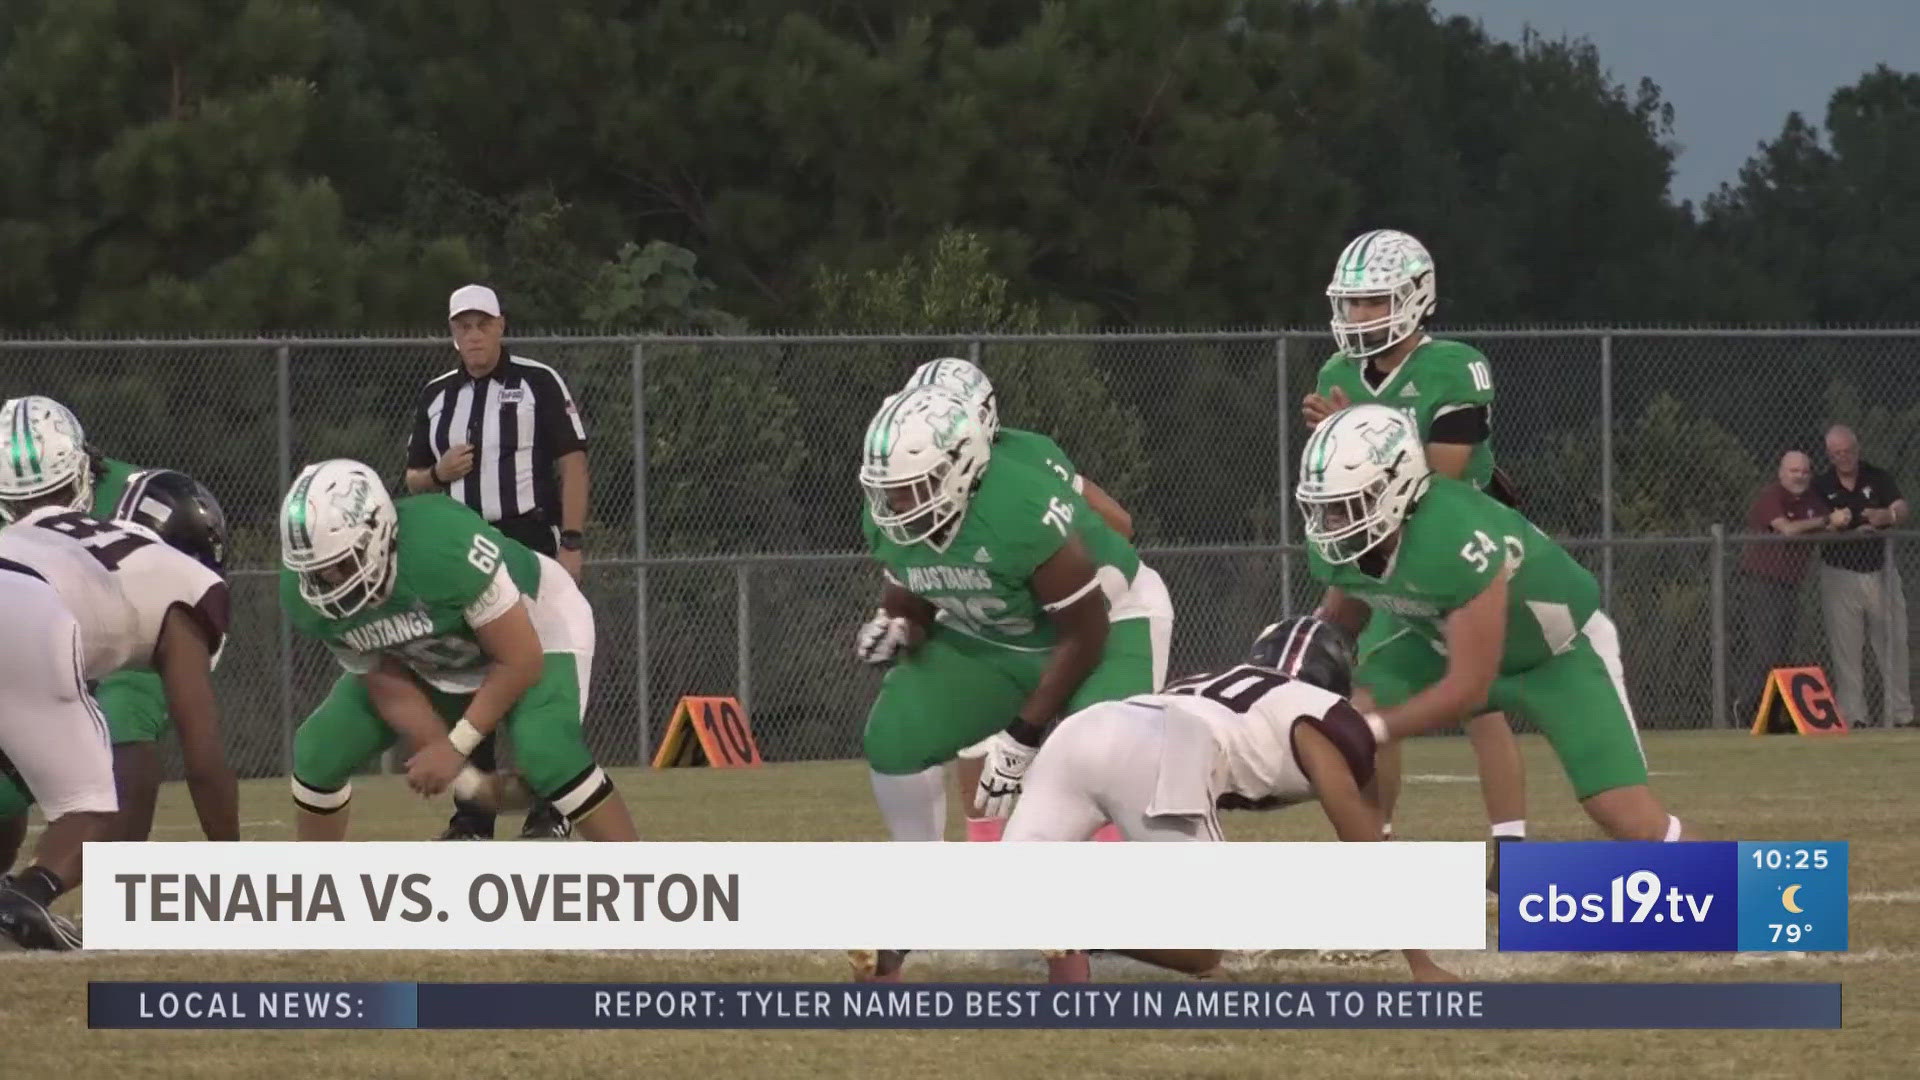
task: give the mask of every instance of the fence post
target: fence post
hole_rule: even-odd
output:
[[[637,735],[637,765],[645,767],[651,759],[651,732],[649,652],[648,644],[647,561],[649,553],[646,506],[647,447],[644,387],[645,352],[643,341],[633,342],[631,357],[632,446],[633,462],[633,523],[635,563],[635,620]]]
[[[977,339],[971,339],[968,345],[968,360],[977,367],[980,366],[982,351],[982,342]]]
[[[279,637],[279,696],[283,771],[291,776],[293,765],[293,643],[291,622],[281,604],[274,604]],[[290,344],[282,343],[276,349],[277,406],[278,492],[285,493],[292,483]],[[268,577],[269,585],[277,596],[278,574]]]
[[[1896,635],[1895,626],[1896,613],[1904,611],[1905,599],[1895,562],[1895,548],[1893,535],[1887,535],[1883,537],[1882,598],[1883,620],[1885,631],[1884,641],[1874,649],[1878,655],[1877,667],[1882,679],[1881,721],[1883,726],[1890,728],[1902,719],[1892,713],[1895,665],[1905,668],[1911,667],[1910,655],[1895,656]]]
[[[1614,553],[1612,542],[1614,496],[1612,335],[1602,335],[1600,342],[1601,486],[1602,588],[1602,606],[1609,610],[1613,605]]]
[[[734,696],[751,716],[753,707],[751,685],[751,638],[750,619],[751,611],[750,580],[751,566],[745,562],[735,563],[736,593],[736,683]]]
[[[1710,572],[1710,612],[1712,718],[1714,727],[1727,727],[1730,723],[1727,706],[1727,655],[1725,604],[1725,531],[1723,525],[1717,522],[1711,525]]]
[[[1282,546],[1281,557],[1282,618],[1291,618],[1292,612],[1291,556],[1284,546],[1290,543],[1291,505],[1289,478],[1287,464],[1290,433],[1288,390],[1288,342],[1284,334],[1275,338],[1276,407],[1277,421],[1276,454],[1276,488],[1279,541]]]

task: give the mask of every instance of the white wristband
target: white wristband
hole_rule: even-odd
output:
[[[449,732],[448,737],[453,746],[464,756],[469,756],[484,739],[484,735],[464,717]]]

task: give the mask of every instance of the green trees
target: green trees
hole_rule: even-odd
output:
[[[460,240],[392,232],[351,220],[326,172],[305,159],[320,119],[318,77],[328,50],[322,6],[269,0],[161,0],[139,4],[92,0],[69,3],[24,0],[7,6],[0,70],[0,135],[9,149],[0,172],[0,243],[8,253],[0,273],[0,321],[9,326],[100,332],[198,332],[364,325],[393,319],[408,301],[441,291],[437,278],[467,272],[474,260]]]
[[[471,0],[455,20],[426,0],[18,0],[0,14],[0,329],[99,332],[389,331],[437,326],[435,299],[452,284],[483,275],[501,285],[520,329],[620,323],[629,328],[811,329],[850,321],[823,282],[888,272],[956,230],[976,236],[1011,305],[1032,305],[1051,326],[1294,325],[1320,321],[1326,264],[1351,232],[1381,224],[1411,229],[1441,253],[1447,322],[1899,318],[1912,287],[1918,79],[1883,69],[1836,93],[1822,130],[1795,119],[1703,213],[1668,203],[1671,110],[1653,85],[1615,85],[1591,46],[1562,42],[1500,43],[1416,0],[1062,0],[1042,5],[915,2],[798,7],[755,0],[592,0],[551,10],[506,0]],[[635,274],[711,281],[699,300],[609,302],[607,289],[634,289]]]
[[[1882,66],[1831,96],[1824,131],[1795,114],[1788,116],[1781,133],[1741,170],[1740,177],[1708,200],[1703,223],[1703,244],[1725,264],[1744,264],[1760,271],[1766,318],[1831,323],[1880,323],[1912,321],[1912,298],[1920,288],[1920,271],[1908,255],[1920,241],[1920,75],[1899,73]]]

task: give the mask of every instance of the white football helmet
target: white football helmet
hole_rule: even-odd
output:
[[[6,441],[0,447],[0,517],[11,522],[19,513],[13,504],[43,498],[71,485],[71,494],[65,501],[66,508],[85,511],[91,508],[93,493],[92,461],[79,420],[64,405],[45,396],[26,396],[8,400],[0,408],[0,432]]]
[[[944,357],[921,364],[905,385],[909,389],[919,386],[936,386],[944,388],[976,404],[979,422],[989,442],[998,437],[999,424],[995,391],[986,374],[975,364],[957,357]]]
[[[902,545],[924,542],[937,551],[945,551],[989,462],[990,444],[981,428],[975,403],[938,386],[919,386],[889,397],[867,427],[860,479],[873,521],[891,541]]]
[[[367,465],[348,459],[334,459],[307,466],[296,478],[283,504],[279,521],[283,564],[298,575],[300,594],[309,605],[330,619],[346,619],[371,606],[386,602],[393,589],[397,564],[397,511],[378,474]]]
[[[1428,485],[1431,474],[1415,423],[1405,413],[1379,404],[1361,404],[1337,412],[1320,424],[1303,449],[1295,499],[1305,515],[1305,535],[1328,563],[1352,563],[1396,532]]]
[[[1326,291],[1332,308],[1331,328],[1340,349],[1349,357],[1362,358],[1384,352],[1418,332],[1438,304],[1435,265],[1426,248],[1413,236],[1394,230],[1373,230],[1353,239],[1341,253]],[[1359,322],[1349,318],[1348,303],[1353,299],[1382,297],[1389,299],[1387,314]]]

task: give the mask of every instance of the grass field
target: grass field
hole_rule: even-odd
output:
[[[1920,734],[1868,732],[1825,741],[1691,732],[1647,737],[1657,790],[1688,823],[1719,839],[1851,840],[1852,952],[1788,958],[1715,954],[1445,954],[1440,958],[1467,979],[1491,981],[1843,981],[1846,1029],[1836,1032],[713,1032],[91,1032],[85,1026],[85,990],[88,980],[710,981],[844,979],[847,967],[840,953],[440,953],[0,954],[0,1057],[10,1075],[82,1077],[351,1077],[706,1076],[720,1078],[829,1076],[1112,1077],[1689,1077],[1920,1077]],[[644,837],[667,840],[879,840],[884,834],[859,763],[775,765],[753,773],[623,771],[618,777]],[[1476,839],[1484,830],[1465,740],[1428,739],[1409,746],[1398,832],[1409,839]],[[356,839],[422,839],[439,827],[446,805],[415,800],[393,776],[356,784]],[[1534,836],[1561,840],[1593,837],[1542,740],[1526,737]],[[1236,957],[1231,977],[1263,982],[1402,980],[1399,960],[1333,967],[1306,953]],[[906,972],[910,981],[1043,979],[1037,957],[915,954]],[[251,840],[291,838],[291,808],[283,780],[243,786],[244,835]],[[1228,815],[1233,839],[1332,839],[1318,812],[1307,806],[1282,813]],[[155,840],[198,838],[183,787],[163,790]],[[1095,979],[1164,978],[1125,961],[1096,957]]]

